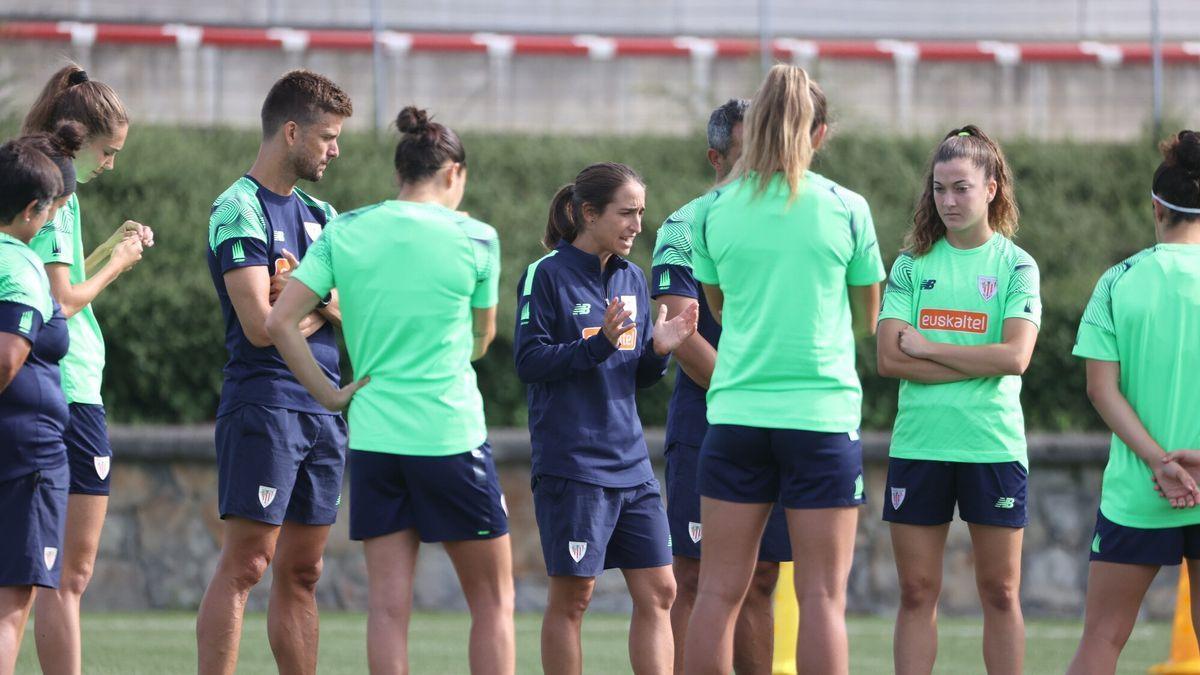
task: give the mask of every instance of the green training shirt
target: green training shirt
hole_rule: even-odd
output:
[[[319,296],[338,289],[344,335],[355,378],[371,377],[370,383],[356,393],[349,408],[349,448],[403,455],[442,456],[472,451],[486,440],[483,405],[470,359],[473,347],[472,308],[489,308],[497,305],[500,268],[498,235],[491,226],[435,204],[391,200],[346,213],[333,220],[310,249],[293,276]]]
[[[1196,387],[1200,364],[1200,245],[1160,244],[1138,253],[1108,270],[1099,280],[1081,321],[1073,354],[1086,359],[1120,362],[1120,389],[1151,436],[1167,451],[1200,448],[1200,388]],[[1120,525],[1138,528],[1164,528],[1200,524],[1200,508],[1174,510],[1153,488],[1150,468],[1114,434],[1111,441],[1110,456],[1103,477],[1100,510],[1106,518]]]
[[[723,188],[704,219],[694,222],[692,263],[694,276],[703,284],[719,286],[724,295],[720,349],[707,397],[709,423],[828,432],[850,432],[860,426],[862,392],[855,366],[855,348],[847,286],[876,284],[885,277],[869,207],[862,197],[817,174],[807,172],[793,201],[782,173],[774,176],[765,192],[757,193],[757,175],[737,179]]]
[[[894,263],[884,295],[880,319],[896,319],[913,326],[932,342],[972,346],[1002,342],[1003,322],[1016,317],[1040,325],[1041,312],[1039,272],[1034,259],[1004,236],[994,234],[984,245],[970,249],[956,249],[943,237],[926,254],[917,258],[902,252]],[[971,379],[952,383],[926,384],[902,379],[890,453],[896,458],[981,463],[1017,461],[1028,467],[1023,414],[1020,401],[1021,376],[1012,375]]]
[[[70,342],[69,351],[60,363],[64,394],[68,403],[102,405],[101,389],[105,357],[104,339],[90,303],[67,320]],[[69,278],[72,285],[78,285],[87,280],[81,228],[81,217],[77,194],[72,194],[67,203],[59,209],[54,219],[46,223],[30,242],[30,246],[44,262],[69,265]]]

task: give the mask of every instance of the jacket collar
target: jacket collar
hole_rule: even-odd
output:
[[[567,242],[561,241],[556,247],[558,257],[571,266],[575,268],[598,275],[601,271],[599,256],[587,253]],[[629,264],[626,259],[614,254],[607,263],[610,271],[627,268]]]

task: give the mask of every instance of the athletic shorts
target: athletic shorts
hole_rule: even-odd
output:
[[[38,586],[57,588],[60,580],[61,566],[60,554],[65,530],[70,473],[69,466],[65,463],[56,468],[36,471],[0,484],[0,535],[5,543],[0,548],[0,586]]]
[[[541,475],[532,479],[535,512],[548,576],[597,577],[605,568],[634,569],[667,566],[671,564],[669,529],[658,482],[654,480],[630,488],[611,488],[560,477]]]
[[[105,410],[103,405],[71,403],[69,407],[69,418],[64,433],[64,438],[70,470],[70,493],[106,496],[110,494],[110,471],[113,452],[108,436]]]
[[[1178,565],[1185,558],[1192,560],[1200,559],[1200,525],[1148,529],[1123,526],[1110,521],[1098,510],[1096,527],[1090,550],[1089,560],[1115,563],[1162,566]]]
[[[960,520],[970,523],[1023,529],[1028,523],[1026,502],[1028,479],[1027,469],[1018,462],[976,463],[890,458],[884,502],[883,521],[924,526],[942,525],[951,521],[957,504]]]
[[[696,488],[699,447],[681,443],[673,443],[666,449],[666,479],[667,501],[666,508],[671,537],[671,549],[674,556],[696,559],[701,557],[700,543],[702,538],[700,495]],[[758,552],[758,560],[768,562],[792,561],[790,539],[784,509],[776,502],[768,519]]]
[[[700,451],[698,471],[698,489],[702,496],[736,503],[763,503],[778,502],[788,509],[811,509],[856,506],[865,503],[862,468],[862,446],[857,432],[832,433],[719,424],[710,426]]]
[[[346,455],[346,424],[340,415],[308,413],[253,404],[243,404],[216,420],[219,508],[221,518],[235,516],[279,526],[286,520],[307,525],[332,525],[341,500],[342,478]]]
[[[414,528],[423,542],[463,541],[494,538],[509,533],[507,512],[490,446],[487,442],[474,450],[447,456],[415,456],[355,450],[350,450],[350,539],[364,540]]]

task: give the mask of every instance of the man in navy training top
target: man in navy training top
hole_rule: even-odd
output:
[[[344,119],[353,114],[350,98],[329,79],[307,70],[289,72],[273,85],[261,109],[263,138],[255,164],[214,202],[210,216],[208,263],[225,321],[227,360],[216,423],[219,511],[225,525],[220,560],[200,607],[197,625],[199,673],[233,673],[236,667],[243,611],[249,593],[271,564],[274,568],[268,608],[268,637],[280,673],[316,673],[318,622],[315,594],[325,544],[339,505],[346,448],[346,425],[340,414],[325,409],[296,381],[265,331],[265,317],[293,270],[336,211],[296,187],[297,180],[319,181],[327,165],[339,154],[337,141]],[[330,296],[302,324],[303,332],[332,386],[340,384],[339,357],[334,328],[341,321],[335,297]]]
[[[688,621],[695,601],[700,567],[700,545],[702,537],[699,494],[696,485],[696,468],[700,447],[708,427],[705,395],[714,368],[721,328],[712,315],[701,288],[691,272],[691,229],[694,223],[703,221],[720,188],[695,199],[668,217],[658,231],[652,263],[651,296],[666,307],[673,318],[691,304],[700,303],[699,329],[674,352],[680,368],[670,403],[666,433],[666,459],[667,509],[677,593],[671,613],[676,652],[676,673],[681,672]],[[779,562],[792,560],[785,513],[777,503],[768,521],[759,549],[759,560],[735,627],[734,669],[740,675],[771,674],[773,654],[773,624],[772,597],[779,573]],[[741,154],[743,118],[750,101],[733,98],[712,112],[708,125],[708,162],[713,166],[718,184],[726,177]]]

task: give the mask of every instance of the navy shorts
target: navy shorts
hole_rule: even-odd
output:
[[[1026,468],[1018,462],[976,463],[890,458],[884,502],[883,521],[924,526],[940,525],[952,521],[956,503],[960,519],[969,523],[994,526],[1022,528],[1028,524],[1026,500],[1027,496],[1028,476]]]
[[[490,446],[486,442],[477,449],[449,456],[415,456],[355,450],[350,450],[350,539],[364,540],[414,528],[423,542],[463,541],[494,538],[509,533],[507,512]]]
[[[66,463],[59,467],[37,471],[0,484],[0,530],[4,543],[0,548],[0,586],[38,586],[57,588],[60,580],[62,543],[65,532],[70,471]]]
[[[696,488],[698,462],[700,449],[695,446],[674,442],[666,449],[666,464],[667,516],[670,529],[672,555],[681,557],[699,559],[702,534],[700,496]],[[758,553],[758,560],[769,562],[792,561],[791,547],[785,512],[782,506],[776,501],[767,522]]]
[[[1162,566],[1178,565],[1185,558],[1192,560],[1200,559],[1200,525],[1148,529],[1123,526],[1110,521],[1098,510],[1096,527],[1090,550],[1089,560],[1115,563]]]
[[[70,416],[64,432],[64,438],[70,470],[70,493],[106,496],[110,494],[110,472],[113,452],[108,437],[105,408],[101,405],[72,403],[69,406]]]
[[[832,433],[717,424],[710,426],[700,451],[698,471],[698,489],[702,496],[736,503],[761,503],[778,502],[788,509],[810,509],[855,506],[865,503],[862,469],[862,446],[857,432]]]
[[[281,408],[244,404],[216,420],[219,507],[221,518],[235,516],[280,526],[285,519],[307,525],[332,525],[341,500],[342,479],[346,454],[346,424],[340,415],[305,413]]]
[[[611,488],[554,476],[542,475],[532,479],[535,512],[548,576],[597,577],[605,568],[634,569],[667,566],[671,564],[669,529],[658,482],[654,480],[630,488]]]

